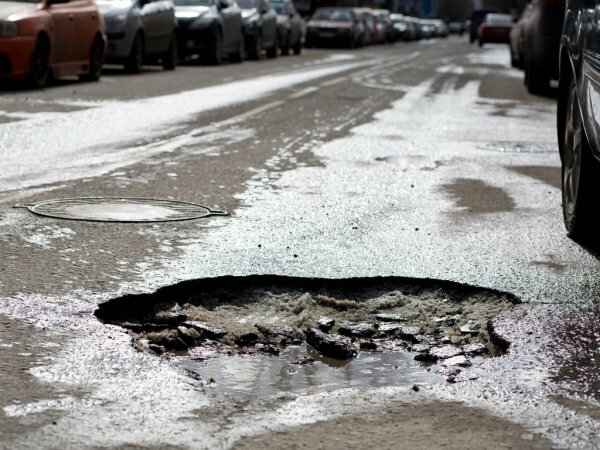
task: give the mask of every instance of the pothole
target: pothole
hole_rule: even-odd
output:
[[[182,221],[202,218],[215,215],[228,215],[223,211],[213,210],[205,206],[187,202],[165,199],[97,197],[87,197],[83,198],[66,198],[46,200],[30,204],[19,204],[14,206],[18,208],[26,208],[34,214],[54,218],[82,221],[136,223]]]
[[[442,281],[393,278],[367,278],[338,280],[293,278],[270,276],[224,277],[194,281],[163,289],[151,294],[125,296],[100,305],[95,315],[105,323],[125,328],[138,349],[154,353],[184,368],[196,377],[237,399],[245,400],[285,393],[310,393],[347,387],[365,387],[409,385],[445,381],[453,382],[469,380],[469,367],[506,350],[509,342],[494,333],[492,318],[516,305],[518,300],[509,294]]]

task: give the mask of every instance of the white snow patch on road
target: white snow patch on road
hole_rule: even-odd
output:
[[[199,113],[261,98],[280,90],[372,63],[371,61],[342,64],[329,67],[269,76],[141,100],[104,103],[99,107],[66,113],[39,113],[25,121],[11,122],[0,125],[0,157],[2,161],[0,172],[0,191],[20,189],[34,185],[103,174],[118,167],[131,164],[163,151],[162,146],[154,150],[140,145],[139,141],[162,135],[169,131],[173,132],[182,126],[182,122],[193,119]],[[123,142],[130,142],[134,148],[123,148]]]

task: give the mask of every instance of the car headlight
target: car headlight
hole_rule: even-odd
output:
[[[13,37],[17,36],[19,31],[17,22],[9,21],[0,21],[0,37]]]
[[[122,13],[120,13],[105,19],[106,27],[109,29],[120,29],[125,27],[126,25],[128,16],[126,12]]]

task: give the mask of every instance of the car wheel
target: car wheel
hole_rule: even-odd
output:
[[[258,60],[260,57],[262,50],[262,39],[261,34],[259,31],[252,39],[251,45],[249,49],[248,50],[248,55],[249,59]]]
[[[290,53],[291,41],[291,34],[287,32],[287,36],[281,48],[281,55],[286,56],[288,56]]]
[[[278,34],[276,33],[273,40],[273,46],[268,49],[267,50],[267,57],[272,59],[277,57],[278,55],[279,45],[279,41]]]
[[[240,32],[238,47],[236,51],[234,53],[230,54],[229,58],[231,62],[239,63],[243,62],[245,55],[245,44],[244,39],[243,32]]]
[[[303,37],[299,36],[297,41],[295,45],[293,47],[293,51],[294,55],[300,55],[302,51],[302,38]]]
[[[178,57],[178,53],[177,40],[175,36],[173,35],[169,44],[168,49],[162,58],[162,66],[164,70],[173,70],[176,68]]]
[[[209,56],[209,62],[214,65],[220,65],[222,61],[223,48],[222,47],[222,35],[220,31],[221,30],[217,30],[214,37],[213,42],[213,47]]]
[[[129,73],[137,74],[141,72],[143,66],[145,51],[143,36],[141,33],[138,33],[135,38],[132,47],[131,51],[129,55],[125,64],[125,70]]]
[[[38,39],[32,55],[29,70],[29,84],[35,88],[43,88],[47,83],[50,76],[50,46],[48,40],[42,36],[38,38]]]
[[[571,81],[564,119],[564,133],[562,149],[562,180],[561,184],[562,190],[563,215],[565,226],[570,237],[577,240],[587,240],[597,234],[600,216],[598,213],[594,196],[600,192],[600,185],[598,181],[600,173],[600,164],[591,153],[590,147],[584,131],[575,83]]]
[[[91,48],[90,55],[90,60],[89,64],[88,73],[80,76],[80,80],[85,81],[98,81],[100,78],[105,54],[104,43],[103,39],[97,35],[95,38]]]

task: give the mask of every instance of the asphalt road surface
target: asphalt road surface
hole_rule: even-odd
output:
[[[307,50],[301,55],[217,67],[185,65],[170,73],[149,67],[139,76],[124,75],[116,68],[107,68],[100,83],[61,82],[40,92],[4,87],[0,95],[0,361],[3,379],[0,394],[0,448],[262,448],[266,447],[377,448],[592,448],[598,445],[600,426],[597,307],[600,269],[595,252],[566,238],[561,216],[560,169],[555,127],[555,99],[527,95],[520,72],[510,68],[508,48],[501,46],[472,47],[463,38],[454,38],[347,50]],[[449,281],[511,294],[522,302],[494,319],[495,330],[510,347],[501,357],[479,359],[459,382],[408,383],[391,381],[373,388],[363,370],[361,384],[239,401],[168,360],[135,348],[123,328],[102,324],[93,314],[100,303],[128,294],[148,293],[186,280],[263,274],[313,278],[400,277]],[[151,223],[110,223],[62,220],[34,215],[22,206],[45,200],[74,197],[118,197],[168,199],[200,204],[230,214],[187,221]],[[160,215],[160,208],[148,208],[147,216]],[[255,384],[269,383],[259,371]]]

